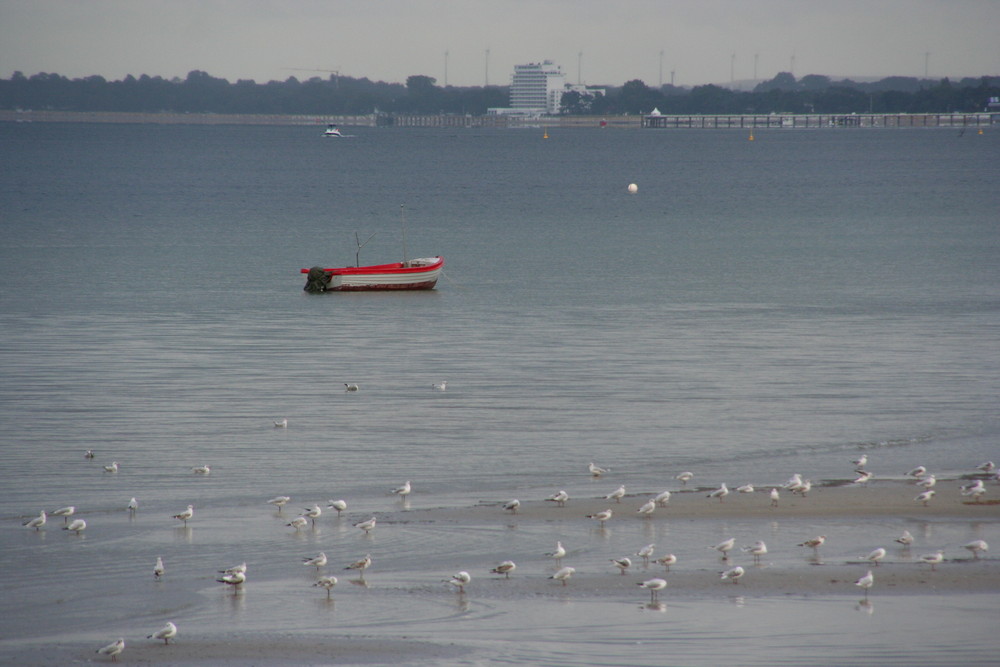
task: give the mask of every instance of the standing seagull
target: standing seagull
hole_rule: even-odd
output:
[[[509,574],[516,569],[516,564],[512,561],[508,560],[501,563],[497,566],[491,570],[491,573],[498,574],[503,574],[505,578],[509,578]]]
[[[886,555],[886,549],[882,548],[877,548],[870,552],[864,559],[874,564],[874,566],[878,566],[881,561],[883,560]]]
[[[361,522],[355,523],[354,526],[362,530],[367,534],[375,527],[377,520],[374,516],[369,519]]]
[[[325,552],[320,552],[318,556],[312,557],[307,557],[302,559],[304,564],[308,566],[314,566],[318,569],[326,565],[328,561],[327,557]]]
[[[75,506],[69,506],[60,508],[51,512],[50,516],[56,517],[57,516],[62,516],[64,519],[64,524],[68,523],[68,518],[74,514],[76,510]]]
[[[575,568],[567,566],[562,568],[548,578],[562,582],[562,586],[566,586],[568,581],[575,572]]]
[[[752,483],[748,483],[740,486],[736,489],[739,493],[743,494],[747,494],[754,493],[755,489]]]
[[[980,503],[980,497],[985,494],[986,490],[984,486],[983,480],[979,479],[972,484],[963,486],[961,492],[963,496],[972,496],[974,503]]]
[[[852,481],[852,484],[857,485],[866,485],[872,479],[873,475],[872,473],[866,471],[862,471],[858,473],[858,477]]]
[[[651,603],[656,601],[659,591],[665,589],[667,585],[667,581],[661,578],[654,578],[638,583],[637,585],[643,588],[650,590],[651,596]]]
[[[194,467],[192,470],[194,474],[209,475],[211,470],[210,465],[204,465],[202,466]]]
[[[109,465],[104,466],[104,471],[111,473],[117,473],[119,470],[119,465],[117,461],[114,461]]]
[[[859,458],[852,461],[855,466],[855,471],[860,472],[864,470],[864,468],[868,462],[868,458],[867,454],[862,454]]]
[[[622,497],[624,497],[626,492],[624,485],[621,485],[615,490],[608,494],[604,499],[611,500],[615,500],[616,503],[620,503]]]
[[[670,569],[670,566],[676,564],[678,559],[675,555],[671,553],[660,557],[661,558],[656,559],[656,562],[664,566],[668,573]]]
[[[931,570],[935,571],[936,564],[940,564],[944,560],[943,555],[943,551],[939,550],[929,554],[920,555],[920,560],[931,565]]]
[[[132,497],[128,503],[127,508],[130,514],[134,515],[138,508],[138,503],[136,498]]]
[[[340,499],[336,500],[328,500],[328,508],[333,509],[337,511],[339,517],[341,516],[343,511],[347,510],[347,504],[345,500]]]
[[[917,478],[921,478],[925,475],[927,471],[926,467],[922,466],[917,466],[906,473],[906,476]]]
[[[556,560],[557,565],[561,565],[561,559],[566,555],[566,551],[561,542],[562,541],[557,541],[556,549],[552,552],[544,554]]]
[[[465,571],[460,571],[456,573],[449,579],[444,581],[453,585],[458,589],[459,593],[464,593],[464,586],[471,582],[471,575]]]
[[[344,383],[345,391],[350,392],[355,392],[359,391],[359,385],[355,383]]]
[[[246,580],[246,575],[242,572],[236,572],[232,574],[225,574],[216,580],[217,582],[225,584],[234,588],[234,592],[239,590],[239,588]]]
[[[371,566],[372,562],[371,554],[366,554],[366,556],[350,564],[343,569],[348,570],[355,570],[359,571],[359,578],[363,580],[365,570]]]
[[[979,553],[984,553],[988,551],[989,547],[988,543],[984,540],[980,539],[979,540],[975,540],[964,545],[963,548],[969,550],[975,559],[979,559]]]
[[[171,517],[183,521],[185,528],[186,526],[186,522],[193,517],[193,505],[188,504],[187,509],[180,513]]]
[[[712,547],[709,547],[721,553],[723,561],[728,559],[728,552],[734,548],[735,542],[735,538],[729,538]]]
[[[855,585],[863,589],[865,593],[865,599],[868,598],[869,591],[873,585],[874,581],[873,571],[869,569],[866,574],[855,582]]]
[[[298,516],[293,519],[286,525],[295,528],[296,531],[304,527],[308,524],[307,518],[303,516]]]
[[[674,479],[680,481],[685,487],[687,482],[693,479],[694,475],[691,471],[683,471],[674,477]]]
[[[314,504],[311,508],[305,508],[303,516],[310,518],[314,527],[317,519],[322,515],[322,511],[318,504]]]
[[[331,589],[338,583],[338,579],[334,576],[324,576],[319,578],[316,582],[311,585],[314,587],[320,587],[326,589],[328,599],[331,597]]]
[[[274,428],[287,428],[288,424],[287,418],[283,418],[280,420],[274,420]]]
[[[87,449],[85,452],[84,457],[88,459],[92,459],[96,456],[93,449]]]
[[[281,513],[283,506],[287,504],[291,499],[289,496],[280,495],[267,500],[267,503],[276,506],[278,509],[278,513]]]
[[[125,642],[123,638],[119,638],[116,642],[103,647],[95,651],[99,655],[111,656],[113,662],[117,662],[117,656],[122,653],[125,647]]]
[[[613,511],[609,508],[607,509],[587,516],[586,518],[594,519],[600,522],[601,527],[603,527],[606,521],[610,520],[613,515]]]
[[[759,564],[761,556],[766,555],[768,552],[767,547],[764,541],[759,540],[752,545],[743,547],[743,551],[749,553],[753,556],[755,564]]]
[[[519,507],[521,503],[518,499],[513,499],[503,504],[503,510],[509,511],[513,514],[516,514]]]
[[[631,566],[631,561],[629,557],[625,557],[618,559],[609,559],[613,564],[620,569],[620,574],[624,576],[626,572]]]
[[[78,535],[84,530],[86,529],[87,525],[85,519],[79,518],[74,520],[68,525],[63,527],[63,530],[73,531]]]
[[[655,550],[655,544],[648,544],[634,554],[642,558],[644,563],[648,565],[649,561],[653,554]]]
[[[23,523],[22,525],[29,528],[33,528],[37,531],[46,524],[47,520],[47,515],[44,510],[40,512],[39,516],[31,519]]]
[[[670,498],[672,494],[670,491],[663,491],[654,497],[653,500],[658,506],[662,507],[666,507],[669,503]]]
[[[588,467],[590,474],[595,477],[599,477],[609,470],[602,468],[591,462]]]
[[[442,382],[433,383],[432,388],[438,391],[446,391],[447,385],[447,381],[440,381]]]
[[[723,498],[729,494],[729,491],[724,481],[719,488],[711,492],[707,497],[712,498],[718,498],[721,503]]]
[[[908,549],[912,545],[914,541],[914,537],[908,530],[904,530],[900,536],[894,540],[901,545],[902,545],[903,549]]]
[[[802,543],[799,543],[798,546],[803,546],[811,548],[816,552],[820,546],[821,546],[825,543],[826,537],[821,535],[807,540]]]
[[[158,580],[164,575],[165,571],[164,564],[161,557],[157,555],[156,561],[153,572],[154,578]]]
[[[637,510],[637,513],[642,515],[646,518],[650,518],[654,512],[656,508],[656,502],[652,499],[650,499]]]
[[[404,484],[400,486],[393,489],[392,493],[398,495],[402,497],[408,496],[411,492],[411,484],[408,479]]]
[[[559,507],[564,507],[566,502],[569,498],[568,493],[564,490],[560,490],[551,496],[544,500],[549,501],[556,502]]]
[[[147,639],[162,639],[166,645],[168,644],[170,639],[174,638],[177,634],[177,628],[175,624],[168,621],[164,627],[148,636]]]
[[[724,580],[729,578],[735,584],[737,584],[739,579],[745,574],[744,568],[740,566],[735,567],[727,570],[720,573],[720,578]]]
[[[780,496],[778,488],[771,488],[770,495],[770,501],[771,507],[777,507],[779,503]]]
[[[927,507],[929,502],[933,498],[936,493],[936,491],[932,489],[925,491],[914,498],[914,502],[921,502],[924,507]]]

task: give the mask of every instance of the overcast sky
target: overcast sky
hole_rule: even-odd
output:
[[[550,59],[561,66],[569,81],[616,86],[637,78],[652,86],[673,82],[687,86],[755,78],[768,79],[782,71],[843,77],[923,76],[926,71],[931,78],[1000,75],[1000,0],[0,0],[0,78],[46,72],[77,78],[97,74],[114,81],[130,74],[183,78],[192,69],[230,80],[252,79],[258,82],[328,75],[334,69],[347,76],[402,83],[413,74],[435,77],[439,85],[507,85],[514,65]]]

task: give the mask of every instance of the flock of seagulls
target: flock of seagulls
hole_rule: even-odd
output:
[[[66,506],[50,511],[43,511],[23,523],[24,527],[37,531],[46,526],[49,517],[63,517],[62,529],[80,535],[88,526],[84,519],[75,517],[76,506]],[[878,547],[856,559],[869,567],[866,574],[853,583],[863,590],[866,602],[875,582],[874,572],[888,556],[886,547]],[[317,580],[310,585],[325,590],[329,599],[338,581],[337,577],[322,572],[331,562],[325,552],[301,558],[303,565],[317,570]],[[924,490],[914,499],[926,506],[934,497],[937,478],[922,465],[905,474]],[[577,570],[561,563],[568,553],[562,542],[557,540],[554,550],[543,555],[553,560],[557,569],[548,578],[566,587]],[[796,473],[783,484],[767,490],[773,507],[780,499],[779,488],[804,497],[811,491],[812,482]],[[641,559],[644,566],[654,562],[668,572],[678,561],[676,554],[668,553],[654,559],[656,544],[647,544],[632,555]],[[245,562],[218,572],[217,582],[233,588],[237,593],[247,581],[247,566]],[[647,518],[659,507],[668,507],[671,491],[663,491],[645,500],[636,513]],[[299,530],[323,516],[320,504],[314,504],[285,524]],[[650,593],[650,603],[655,604],[668,583],[664,577],[655,577],[636,583]],[[979,504],[987,489],[980,477],[961,487],[961,494]],[[462,570],[443,580],[462,595],[473,580],[470,572]],[[736,538],[730,537],[708,548],[718,553],[723,563],[727,563],[737,547]],[[169,644],[178,634],[177,625],[168,621],[164,626],[146,637]],[[757,567],[769,549],[762,539],[739,549],[749,555]],[[850,484],[865,484],[874,476],[865,469],[869,456],[863,455],[852,462],[859,477]],[[743,566],[735,565],[718,572],[721,580],[738,584],[747,572]],[[372,554],[368,554],[342,568],[355,571],[361,582],[372,563]],[[121,638],[95,652],[116,661],[125,648],[125,639]],[[977,539],[961,546],[976,560],[990,549],[985,540]],[[918,556],[919,562],[930,566],[931,571],[944,562],[944,549]],[[513,560],[504,560],[489,571],[508,580],[518,567]],[[797,544],[812,550],[815,558],[828,539],[826,535],[816,535]],[[608,559],[621,575],[626,575],[634,565],[630,555]],[[611,507],[585,516],[603,526],[615,516]],[[563,488],[543,499],[564,508],[571,498]],[[624,483],[603,497],[619,505],[627,496],[626,487]],[[389,491],[403,500],[413,492],[412,481],[408,480]],[[723,482],[719,487],[707,494],[707,498],[723,502],[731,491]],[[171,516],[185,525],[194,518],[194,506],[190,503],[186,509]],[[292,498],[281,494],[267,500],[280,514]],[[915,542],[913,535],[905,530],[894,542],[907,551]],[[352,525],[367,534],[375,529],[378,518],[372,517]],[[336,511],[339,518],[348,507],[346,500],[328,500],[328,508]],[[1000,478],[992,461],[978,466],[977,472]],[[608,474],[609,470],[591,462],[587,470],[595,479]],[[157,556],[153,576],[158,580],[165,576],[166,570],[162,557]],[[501,504],[504,510],[516,514],[521,504],[519,500],[513,499]],[[759,491],[751,484],[743,484],[734,490],[740,494],[751,494]],[[693,473],[686,471],[674,476],[684,486],[695,477]],[[210,475],[210,466],[192,467],[194,474]],[[138,509],[138,501],[133,496],[126,507],[133,515]],[[103,467],[109,473],[119,472],[118,461]],[[275,427],[287,428],[287,420],[275,421]],[[444,392],[446,383],[434,384],[434,389]],[[346,384],[347,391],[358,391],[358,385]],[[95,458],[93,450],[86,450],[85,458]]]

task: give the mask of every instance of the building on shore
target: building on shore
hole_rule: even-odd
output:
[[[573,91],[585,95],[604,95],[606,90],[579,85],[567,84],[566,77],[561,68],[549,59],[542,62],[516,65],[511,77],[510,107],[492,108],[487,111],[491,115],[503,115],[535,118],[546,115],[558,115],[562,109],[562,97],[564,93]]]

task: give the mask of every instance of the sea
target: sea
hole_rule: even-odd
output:
[[[692,470],[692,485],[782,484],[795,471],[817,480],[851,480],[858,455],[879,478],[899,478],[917,464],[957,477],[1000,455],[1000,130],[928,129],[650,130],[599,128],[347,128],[342,139],[323,138],[323,127],[5,123],[0,130],[0,656],[27,665],[37,644],[79,645],[81,662],[117,636],[142,637],[171,619],[190,637],[263,633],[414,639],[467,646],[470,652],[443,664],[632,665],[689,664],[988,664],[995,655],[995,597],[885,596],[874,613],[857,613],[857,589],[839,596],[688,595],[659,614],[643,613],[634,591],[576,599],[542,584],[531,596],[477,599],[473,584],[460,605],[444,580],[457,569],[488,571],[509,547],[519,555],[519,576],[544,578],[544,552],[571,522],[525,525],[514,535],[499,509],[497,526],[384,525],[367,540],[349,523],[400,510],[391,489],[411,480],[407,509],[452,511],[543,498],[564,487],[575,497],[603,495],[622,482],[637,494],[679,487],[673,475]],[[306,294],[301,268],[380,263],[443,255],[445,271],[434,291]],[[328,609],[299,561],[323,549],[340,565],[372,552],[369,588],[339,585]],[[21,522],[68,504],[89,524],[79,537],[60,530],[59,517],[36,533]],[[234,595],[214,581],[218,569],[248,561],[247,595]],[[316,502],[325,509],[317,530],[299,533],[284,522]],[[608,544],[580,538],[576,554],[606,568]],[[279,494],[293,497],[280,516],[266,500]],[[342,520],[325,507],[338,497],[350,503]],[[187,529],[172,517],[190,504],[196,509]],[[598,483],[586,471],[591,461],[612,471]],[[164,582],[151,575],[158,554],[168,563]]]

